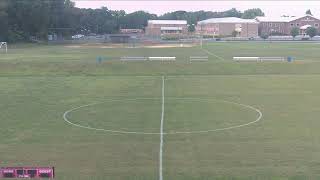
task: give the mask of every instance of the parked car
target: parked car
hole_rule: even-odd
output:
[[[72,39],[79,39],[85,36],[81,34],[76,34],[78,35],[74,35],[73,34]]]

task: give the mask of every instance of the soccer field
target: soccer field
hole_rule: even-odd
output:
[[[9,46],[8,54],[0,54],[0,125],[0,166],[55,166],[57,180],[99,179],[122,180],[161,180],[161,175],[163,180],[246,179],[320,179],[320,134],[319,130],[320,102],[320,52],[318,43],[221,42],[207,44],[202,47],[152,48],[106,48],[98,46],[38,45],[21,44]],[[232,56],[292,56],[296,59],[292,62],[233,62]],[[177,56],[176,62],[119,62],[122,56]],[[209,56],[208,62],[189,62],[189,56]],[[106,57],[104,62],[96,63],[96,56]]]

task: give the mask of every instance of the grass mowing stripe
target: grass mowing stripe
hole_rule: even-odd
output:
[[[160,132],[160,142],[159,159],[159,180],[163,180],[163,167],[162,169],[163,164],[162,159],[163,161],[163,129],[164,113],[164,97],[165,87],[164,89],[165,83],[164,76],[162,76],[162,111],[161,115]]]

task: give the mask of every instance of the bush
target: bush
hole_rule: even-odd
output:
[[[278,32],[273,32],[269,35],[272,36],[285,36],[286,34]]]
[[[306,31],[306,34],[310,36],[310,38],[312,38],[318,34],[316,33],[318,33],[316,28],[312,27],[308,27]]]
[[[290,33],[293,38],[294,38],[299,35],[299,28],[295,27],[291,29]]]
[[[261,34],[260,37],[265,40],[268,39],[269,35],[267,34]]]
[[[214,36],[212,35],[203,35],[203,38],[207,39],[212,38],[214,38]]]
[[[163,40],[179,40],[181,38],[177,37],[171,37],[165,36],[160,38]]]
[[[229,36],[218,35],[215,35],[214,38],[224,38]]]
[[[183,35],[173,34],[163,34],[165,35],[161,35],[161,39],[164,40],[178,40],[184,37],[181,36]]]
[[[25,41],[26,39],[24,34],[22,33],[24,32],[16,31],[9,31],[8,34],[8,42],[18,42]]]

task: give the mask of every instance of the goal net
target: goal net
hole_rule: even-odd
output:
[[[5,42],[0,42],[0,52],[6,52],[7,54],[8,48],[7,47],[7,43]]]

